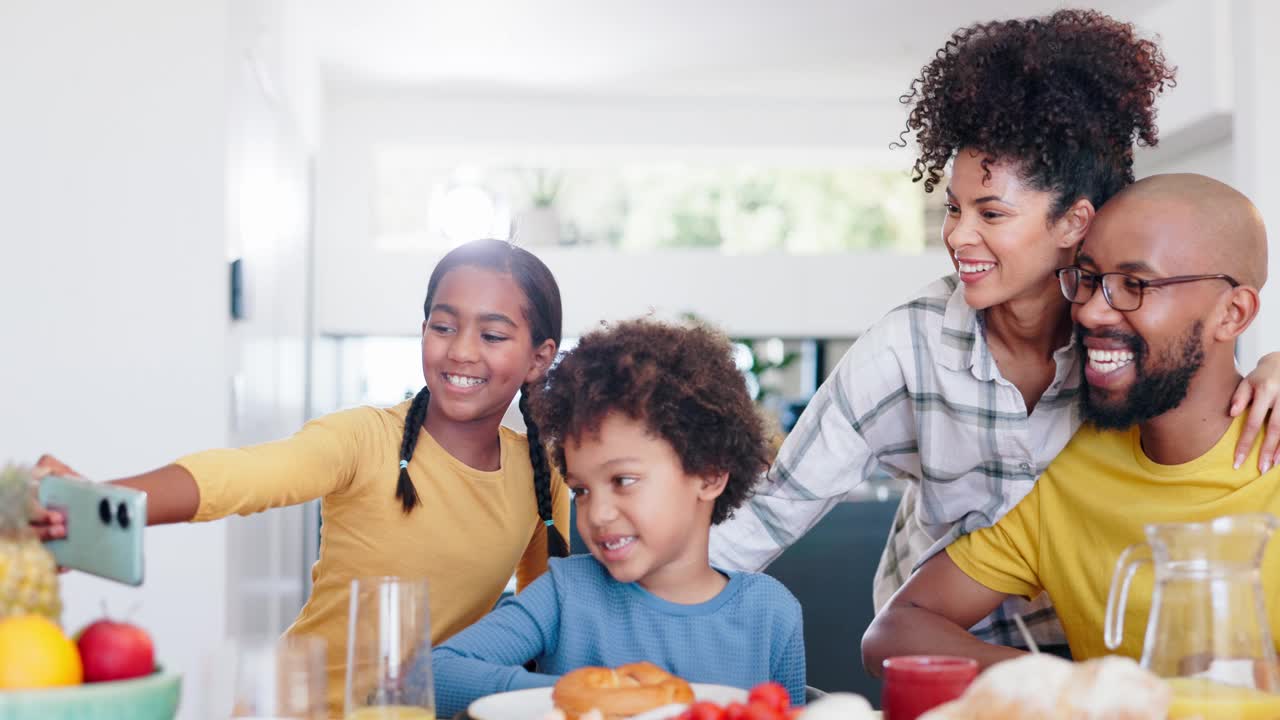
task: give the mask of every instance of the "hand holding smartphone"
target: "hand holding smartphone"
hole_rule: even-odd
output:
[[[62,514],[66,528],[66,537],[46,541],[45,545],[52,553],[60,566],[79,570],[134,586],[142,585],[144,574],[143,535],[147,520],[146,493],[134,489],[106,483],[95,483],[80,479],[50,474],[40,481],[38,496],[41,505]]]

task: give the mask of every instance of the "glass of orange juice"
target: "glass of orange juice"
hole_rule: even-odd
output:
[[[346,720],[435,720],[433,682],[430,661],[431,648],[427,580],[392,577],[374,577],[353,579],[350,590],[345,712]]]
[[[1167,680],[1173,692],[1172,700],[1168,713],[1169,720],[1273,720],[1280,717],[1280,695],[1249,687],[1219,683],[1204,677],[1180,677]]]

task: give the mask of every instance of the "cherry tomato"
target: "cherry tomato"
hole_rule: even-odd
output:
[[[780,713],[785,712],[790,706],[789,692],[778,682],[766,682],[753,687],[749,694],[749,703],[760,702],[772,708]]]
[[[694,720],[724,720],[725,712],[724,708],[713,702],[705,701],[701,701],[693,704],[688,710],[692,715]]]
[[[747,706],[741,703],[733,702],[725,707],[725,711],[724,720],[746,720],[747,712]]]
[[[745,720],[783,720],[779,712],[772,706],[757,701],[749,703],[746,710]]]

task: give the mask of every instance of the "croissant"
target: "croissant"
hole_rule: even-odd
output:
[[[606,720],[615,720],[647,711],[668,704],[693,702],[694,694],[690,685],[685,681],[648,662],[637,662],[614,669],[598,667],[583,667],[565,674],[554,686],[552,696],[556,708],[562,711],[568,720],[575,720],[593,710],[598,710]]]

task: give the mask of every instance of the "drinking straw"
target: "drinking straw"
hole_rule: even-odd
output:
[[[1022,618],[1019,614],[1014,614],[1013,618],[1020,631],[1023,638],[1032,653],[1039,653],[1038,647]]]

